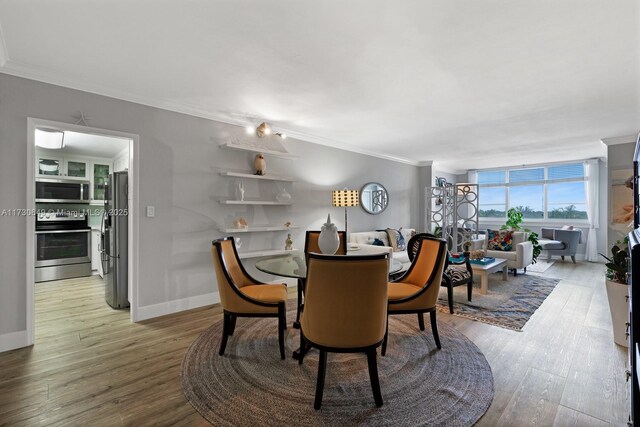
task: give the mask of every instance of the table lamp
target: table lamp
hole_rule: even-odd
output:
[[[345,208],[345,238],[347,235],[347,207],[359,206],[359,194],[358,190],[350,190],[346,189],[340,190],[336,190],[332,191],[332,206]]]

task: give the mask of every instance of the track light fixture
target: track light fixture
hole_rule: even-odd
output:
[[[251,127],[247,127],[246,130],[249,135],[254,133],[261,138],[265,136],[272,135],[272,134],[278,136],[283,139],[287,138],[285,134],[281,132],[273,131],[270,125],[264,122],[255,128]]]

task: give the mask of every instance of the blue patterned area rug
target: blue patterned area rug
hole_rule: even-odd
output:
[[[528,320],[553,290],[560,280],[548,278],[527,274],[520,274],[515,277],[510,273],[507,281],[502,281],[502,272],[489,275],[489,289],[487,295],[480,295],[479,290],[479,279],[474,279],[477,283],[474,287],[471,302],[467,301],[467,289],[465,285],[454,288],[454,315],[459,316],[513,330],[521,331]],[[447,294],[446,288],[442,287],[439,296],[437,309],[441,312],[449,313]]]

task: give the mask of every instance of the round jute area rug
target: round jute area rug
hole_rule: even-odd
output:
[[[491,369],[481,351],[461,333],[444,323],[438,323],[442,349],[437,351],[427,320],[425,332],[419,332],[416,315],[390,316],[389,323],[390,334],[386,357],[378,356],[378,366],[384,406],[376,408],[369,381],[366,356],[362,354],[345,354],[329,353],[322,408],[316,412],[313,407],[319,355],[317,350],[310,350],[301,366],[290,356],[299,344],[299,331],[289,325],[286,336],[287,360],[280,360],[277,339],[277,318],[238,318],[234,335],[230,337],[224,357],[217,354],[222,330],[222,321],[217,322],[199,336],[187,351],[182,364],[182,383],[185,396],[199,413],[213,425],[256,426],[305,425],[377,425],[409,426],[426,425],[468,426],[474,424],[487,410],[493,398],[493,379]],[[287,319],[295,318],[295,311],[289,310]]]

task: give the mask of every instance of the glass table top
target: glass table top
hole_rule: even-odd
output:
[[[266,273],[285,277],[298,278],[306,278],[307,272],[305,258],[303,252],[292,252],[291,254],[263,257],[258,259],[254,266],[259,270]],[[393,274],[402,270],[402,265],[399,261],[391,259],[389,274]]]

